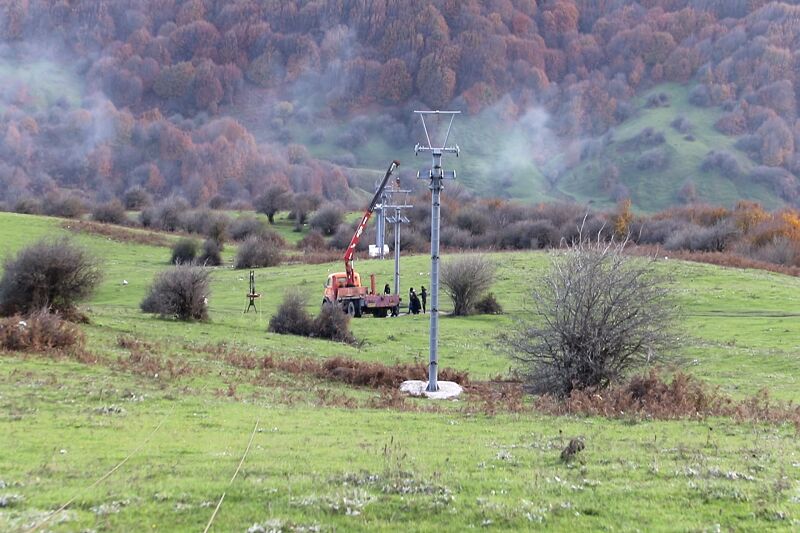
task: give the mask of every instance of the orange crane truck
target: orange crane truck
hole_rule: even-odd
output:
[[[333,303],[353,317],[360,317],[365,313],[372,314],[377,317],[385,317],[389,314],[395,315],[399,313],[400,298],[398,294],[385,294],[376,290],[375,278],[374,274],[370,274],[370,283],[368,287],[362,285],[360,275],[354,270],[353,262],[357,245],[381,195],[394,171],[400,165],[399,161],[393,160],[382,181],[358,225],[354,234],[344,254],[345,272],[337,272],[329,275],[325,284],[323,305]]]

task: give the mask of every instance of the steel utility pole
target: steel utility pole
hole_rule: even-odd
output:
[[[438,363],[439,261],[440,196],[443,189],[442,180],[456,178],[455,170],[445,171],[442,166],[442,156],[446,153],[454,153],[458,157],[460,150],[457,144],[448,148],[447,144],[455,115],[460,114],[460,111],[440,111],[414,111],[421,119],[426,139],[426,145],[419,144],[415,145],[415,154],[422,152],[430,152],[432,156],[432,165],[430,169],[418,172],[417,179],[430,179],[431,199],[431,280],[430,345],[428,392],[438,391]],[[434,146],[431,141],[425,119],[432,115],[438,118],[449,117],[449,122],[444,140],[440,146]]]
[[[414,207],[407,204],[407,197],[411,190],[401,190],[398,188],[394,188],[389,191],[391,198],[388,205],[385,205],[385,209],[394,209],[394,215],[387,216],[386,221],[394,226],[394,266],[395,270],[394,277],[394,294],[400,294],[400,232],[401,224],[409,223],[409,219],[402,215],[402,210]],[[401,195],[404,195],[402,199],[397,198]]]

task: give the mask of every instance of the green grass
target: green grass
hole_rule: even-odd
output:
[[[589,159],[567,174],[560,187],[579,201],[593,201],[602,207],[612,205],[607,192],[600,190],[601,174],[607,163],[615,164],[620,172],[620,181],[629,188],[634,205],[641,211],[652,212],[660,210],[678,201],[678,192],[689,178],[695,184],[699,200],[717,204],[731,205],[743,197],[759,201],[771,209],[782,204],[773,191],[762,184],[754,183],[746,179],[723,175],[718,171],[703,171],[700,164],[710,150],[724,150],[734,155],[745,173],[754,166],[744,153],[734,147],[736,138],[724,135],[714,128],[714,124],[723,115],[719,109],[696,107],[688,102],[688,87],[676,84],[661,84],[633,101],[638,111],[634,117],[625,121],[613,130],[614,141],[603,149],[601,155]],[[647,127],[664,134],[666,141],[663,146],[669,155],[669,165],[663,170],[639,170],[636,166],[637,159],[645,149],[625,149],[620,146]],[[692,134],[695,140],[687,140],[684,135],[669,125],[677,117],[684,117],[693,124]],[[663,93],[669,96],[669,107],[647,108],[645,104],[649,95]]]
[[[24,97],[20,102],[23,107],[27,107],[37,110],[46,108],[55,103],[58,99],[63,98],[72,106],[79,104],[82,96],[83,85],[76,73],[63,67],[56,62],[45,59],[27,60],[20,62],[0,58],[0,76],[6,86],[11,87],[18,85],[25,88]],[[1,105],[0,110],[4,110]]]
[[[255,523],[282,524],[283,530],[316,524],[326,530],[462,530],[466,528],[671,531],[797,529],[800,512],[800,452],[794,427],[736,423],[722,419],[664,422],[544,416],[530,412],[489,415],[471,400],[438,404],[412,401],[405,410],[373,407],[383,401],[379,393],[280,373],[236,368],[199,347],[224,341],[252,354],[286,358],[344,356],[389,363],[427,359],[427,316],[353,320],[360,347],[266,333],[266,324],[286,288],[297,287],[309,296],[309,310],[316,312],[326,274],[340,264],[286,266],[256,270],[260,313],[244,315],[247,274],[224,266],[213,270],[209,323],[182,324],[141,314],[137,307],[155,273],[168,266],[169,249],[118,243],[86,234],[76,238],[102,259],[106,279],[87,306],[91,324],[84,326],[90,350],[103,358],[100,364],[86,365],[64,358],[16,354],[0,354],[0,496],[20,496],[13,505],[0,509],[0,530],[22,530],[75,496],[76,500],[48,529],[55,531],[203,530],[223,492],[227,494],[212,528],[217,531],[244,531]],[[779,399],[800,401],[800,280],[767,272],[729,269],[665,260],[658,266],[675,274],[688,342],[675,356],[694,374],[741,398],[766,387]],[[499,267],[494,291],[507,313],[497,317],[442,318],[441,364],[469,371],[475,380],[508,372],[508,359],[500,352],[494,335],[526,315],[527,295],[549,263],[544,253],[492,254]],[[159,357],[187,361],[197,372],[179,378],[134,374],[116,362],[128,355],[115,341],[122,333],[155,343]],[[43,235],[65,233],[57,219],[0,213],[3,252],[10,254]],[[403,290],[428,284],[428,257],[414,256],[402,258]],[[568,439],[579,434],[588,442],[581,461],[565,466],[557,456]],[[392,261],[361,261],[355,266],[363,276],[375,272],[379,285],[391,279]],[[260,426],[239,476],[229,485],[257,419]],[[135,450],[128,461],[95,488],[87,488]]]

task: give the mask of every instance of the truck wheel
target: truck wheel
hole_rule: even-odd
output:
[[[359,302],[354,305],[355,309],[355,315],[353,315],[357,318],[360,318],[362,315],[362,308],[360,302]]]
[[[385,309],[380,309],[375,312],[375,317],[380,318],[385,318],[387,315],[387,310]]]
[[[356,307],[353,301],[349,301],[346,306],[346,313],[352,317],[356,316]]]

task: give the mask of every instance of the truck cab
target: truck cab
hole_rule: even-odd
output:
[[[354,278],[355,283],[351,287],[347,287],[347,274],[344,272],[337,272],[329,275],[325,283],[325,288],[324,297],[327,302],[336,302],[344,298],[351,298],[355,296],[359,296],[367,291],[361,285],[360,275],[355,271]]]

